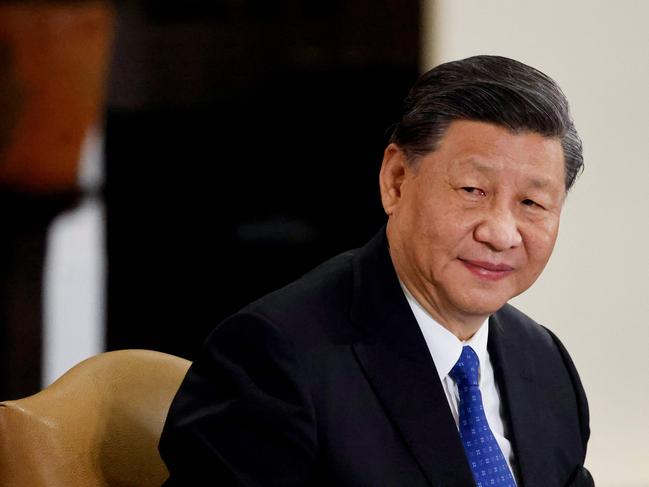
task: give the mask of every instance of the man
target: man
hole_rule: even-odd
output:
[[[541,273],[553,250],[565,196],[583,166],[581,146],[563,94],[551,79],[529,66],[503,57],[479,56],[438,66],[421,77],[408,95],[402,116],[385,151],[380,177],[381,198],[389,222],[365,247],[339,255],[288,286],[257,301],[221,323],[211,334],[174,400],[159,447],[172,475],[166,486],[193,485],[218,486],[508,486],[541,487],[594,485],[583,465],[589,433],[587,402],[577,372],[557,337],[506,303],[529,287]]]

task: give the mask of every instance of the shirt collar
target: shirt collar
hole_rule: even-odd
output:
[[[485,320],[478,330],[469,340],[461,341],[451,332],[436,321],[416,300],[401,282],[401,286],[421,330],[438,372],[440,381],[444,380],[460,357],[463,346],[468,345],[474,349],[482,365],[487,359],[487,347],[489,324],[489,319]]]

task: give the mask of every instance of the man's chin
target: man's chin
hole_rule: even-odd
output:
[[[465,300],[461,307],[464,313],[468,315],[485,318],[485,319],[499,310],[508,302],[509,298],[500,298],[496,299],[492,298],[488,299],[481,299]]]

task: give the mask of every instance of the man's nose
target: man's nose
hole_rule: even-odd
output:
[[[487,245],[494,251],[502,251],[519,246],[522,242],[522,237],[518,227],[518,222],[511,210],[503,208],[492,208],[484,214],[482,219],[476,227],[474,231],[474,238],[478,241]]]

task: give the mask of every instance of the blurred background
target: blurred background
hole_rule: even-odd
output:
[[[509,56],[535,66],[556,79],[567,94],[585,147],[586,171],[568,197],[556,252],[539,282],[513,303],[561,336],[578,367],[590,399],[592,436],[587,463],[601,487],[649,487],[649,471],[644,468],[649,434],[649,356],[644,345],[649,339],[649,197],[644,178],[649,178],[645,141],[649,139],[649,64],[648,3],[636,1],[395,0],[187,0],[175,3],[169,0],[0,1],[0,210],[3,222],[0,243],[0,399],[12,399],[34,393],[81,360],[102,350],[148,347],[192,359],[205,336],[223,317],[264,293],[281,286],[333,254],[363,244],[384,222],[376,182],[388,129],[396,120],[402,100],[418,73],[444,61],[485,53]]]

